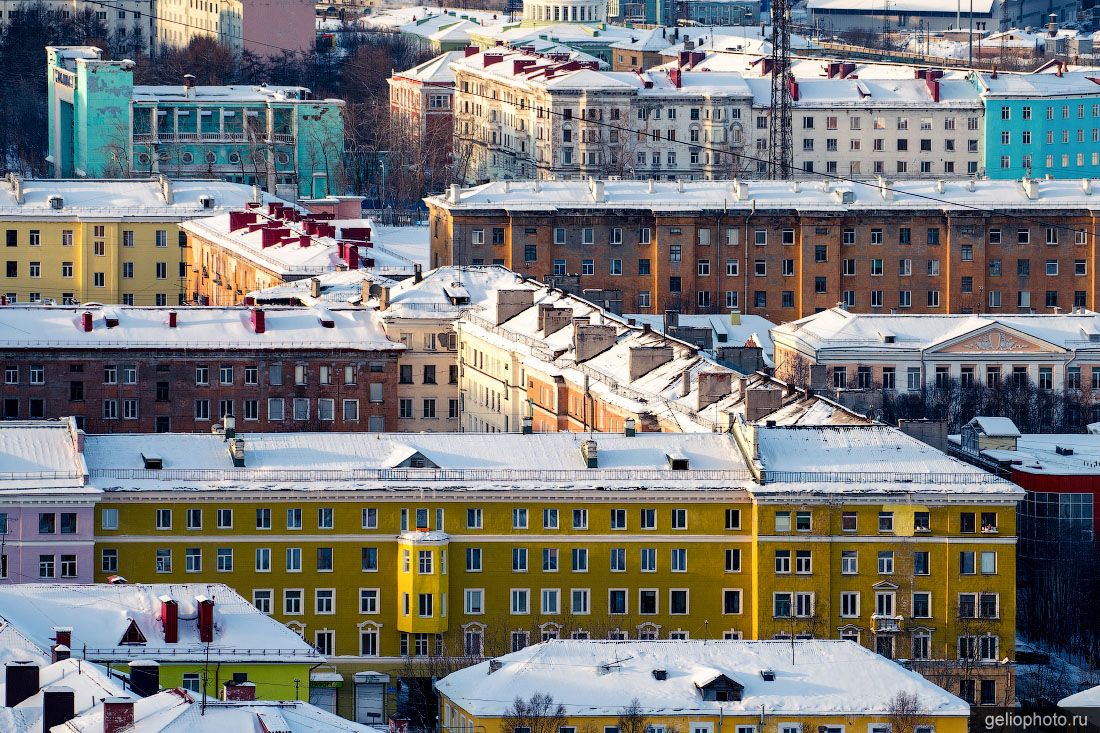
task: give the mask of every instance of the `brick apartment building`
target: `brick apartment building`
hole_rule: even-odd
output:
[[[974,313],[1011,314],[1097,307],[1098,284],[1094,280],[1096,207],[1088,181],[1021,181],[920,181],[836,184],[765,181],[581,181],[497,182],[428,198],[432,266],[452,264],[500,264],[542,281],[567,276],[578,278],[581,289],[621,290],[623,312],[658,313],[671,309],[686,313],[719,313],[737,309],[781,323],[842,304],[853,312]]]
[[[0,307],[0,368],[4,369],[0,395],[3,419],[76,417],[78,426],[93,433],[134,432],[208,432],[224,415],[233,415],[239,432],[326,431],[393,431],[397,426],[398,358],[405,346],[387,339],[375,312],[361,309],[334,310],[297,308],[149,308],[105,306],[61,307],[16,305]]]

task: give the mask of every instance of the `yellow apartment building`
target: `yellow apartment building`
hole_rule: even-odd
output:
[[[808,398],[799,415],[784,407],[772,428],[733,418],[733,433],[249,434],[233,450],[217,435],[89,435],[84,448],[91,484],[103,490],[96,521],[97,580],[116,574],[138,582],[223,581],[314,645],[344,679],[366,670],[421,678],[548,639],[843,639],[932,671],[949,691],[980,704],[1002,703],[1011,694],[1011,666],[998,663],[1014,657],[1015,505],[1022,491],[883,425],[798,425],[824,413]]]
[[[211,216],[254,200],[253,187],[217,181],[121,180],[26,180],[10,174],[5,184],[0,184],[0,228],[4,232],[0,294],[15,302],[53,301],[58,303],[91,302],[143,305],[177,305],[184,301],[188,254],[178,226],[181,221]]]
[[[442,729],[459,733],[514,733],[534,721],[566,731],[648,731],[696,733],[880,733],[903,730],[919,733],[965,733],[970,706],[917,674],[848,641],[815,639],[802,641],[682,640],[645,641],[553,640],[453,672],[438,682]],[[550,699],[539,706],[541,713],[516,716],[517,700],[530,704],[536,695]]]

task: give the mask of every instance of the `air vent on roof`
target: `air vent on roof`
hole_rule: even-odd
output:
[[[896,343],[896,336],[892,335],[886,335],[883,339],[884,343],[891,344]]]
[[[203,209],[212,209],[214,206],[214,197],[207,195],[201,195],[199,198],[199,203]]]
[[[661,669],[652,669],[652,675],[656,680],[663,681],[667,679],[667,670]]]
[[[489,660],[489,674],[500,670],[503,666],[503,662],[497,659]]]
[[[688,470],[689,466],[689,460],[686,455],[678,453],[666,453],[666,459],[671,470],[677,471]]]
[[[1056,452],[1058,455],[1069,456],[1074,454],[1074,449],[1069,447],[1056,446]]]
[[[1100,342],[1100,333],[1089,333],[1088,336],[1088,340],[1091,342]]]
[[[163,468],[163,461],[160,455],[149,453],[151,454],[142,453],[141,457],[143,461],[144,468],[148,470],[158,470]]]
[[[61,210],[64,205],[64,199],[60,196],[55,195],[48,198],[48,202],[51,209],[57,210]]]
[[[760,675],[763,680],[768,681],[775,681],[775,674],[773,670],[768,669],[760,670]]]

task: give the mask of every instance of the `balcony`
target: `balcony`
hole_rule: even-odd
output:
[[[903,617],[897,616],[874,614],[871,617],[871,630],[875,633],[900,633]]]

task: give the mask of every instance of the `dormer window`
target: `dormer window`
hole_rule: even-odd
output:
[[[734,702],[742,700],[744,686],[724,674],[718,674],[712,678],[702,683],[698,682],[696,684],[704,701]]]
[[[128,645],[139,645],[147,643],[147,639],[137,625],[135,620],[129,618],[129,623],[122,637],[119,642],[119,646]]]

